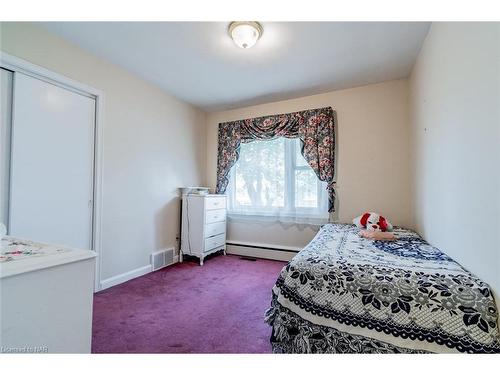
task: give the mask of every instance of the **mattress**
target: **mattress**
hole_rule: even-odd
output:
[[[266,313],[266,320],[272,327],[271,341],[274,352],[283,353],[442,353],[455,352],[478,353],[500,353],[500,336],[497,324],[498,316],[495,301],[489,286],[438,249],[430,245],[414,232],[403,228],[394,228],[397,241],[375,241],[360,237],[356,226],[343,224],[328,224],[323,226],[310,244],[296,255],[282,270],[273,289],[271,306]]]

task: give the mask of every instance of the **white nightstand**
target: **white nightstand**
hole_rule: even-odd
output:
[[[182,229],[181,240],[180,261],[182,262],[183,254],[195,256],[200,259],[200,265],[203,265],[203,261],[206,256],[221,250],[226,254],[226,196],[213,194],[203,195],[184,195],[182,198]]]

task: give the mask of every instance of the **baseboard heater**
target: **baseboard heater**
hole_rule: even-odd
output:
[[[258,249],[263,250],[267,250],[285,252],[294,253],[298,253],[299,251],[298,250],[294,250],[279,248],[276,247],[262,246],[247,244],[238,243],[226,242],[226,245],[230,246],[234,246],[241,247]]]

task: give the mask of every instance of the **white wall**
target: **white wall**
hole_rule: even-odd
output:
[[[412,158],[414,210],[417,230],[431,243],[444,251],[500,292],[500,72],[500,23],[433,23],[412,73],[410,82],[412,142],[414,146]]]
[[[371,210],[384,215],[395,224],[413,228],[413,219],[410,210],[409,130],[408,86],[407,79],[387,82],[284,101],[207,114],[207,179],[209,186],[215,187],[216,181],[217,147],[217,126],[221,122],[329,106],[336,110],[338,123],[337,179],[339,204],[339,221],[344,222],[351,222],[353,218],[367,210]],[[298,247],[306,245],[314,236],[316,229],[293,225],[246,223],[230,222],[228,228],[228,240]]]
[[[115,65],[102,60],[32,24],[20,23],[1,23],[1,50],[101,90],[106,94],[104,121],[103,219],[102,280],[149,265],[149,254],[156,250],[176,245],[176,236],[179,232],[179,202],[176,189],[181,186],[200,185],[204,184],[205,150],[205,114],[191,105],[176,99]]]

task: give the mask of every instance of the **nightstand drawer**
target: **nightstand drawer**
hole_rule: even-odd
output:
[[[222,197],[214,197],[206,198],[205,205],[205,209],[208,210],[222,209],[226,208],[226,197],[224,196]]]
[[[206,224],[205,229],[205,238],[211,237],[216,235],[223,234],[226,232],[226,223],[225,221],[223,222],[219,222],[208,224]]]
[[[205,223],[207,224],[224,221],[226,220],[226,210],[224,209],[217,209],[219,210],[214,210],[206,211],[205,214]]]
[[[217,247],[224,246],[225,242],[225,234],[221,234],[210,238],[205,239],[205,247],[204,251],[208,251]]]

